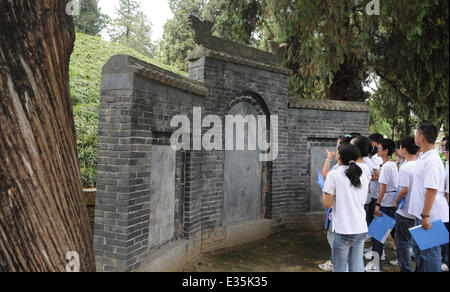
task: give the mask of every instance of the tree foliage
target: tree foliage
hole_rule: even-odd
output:
[[[218,37],[234,41],[246,45],[258,47],[260,40],[258,34],[263,18],[265,3],[263,0],[175,0],[169,0],[170,7],[175,17],[168,21],[164,27],[164,33],[160,48],[161,59],[167,64],[176,66],[178,69],[188,71],[188,62],[187,57],[192,52],[196,45],[193,39],[193,33],[188,19],[191,14],[214,23],[213,34]]]
[[[297,97],[346,100],[364,100],[366,97],[362,89],[361,83],[367,79],[367,71],[364,65],[365,58],[368,54],[368,50],[364,43],[368,37],[361,19],[363,6],[354,1],[341,0],[303,1],[275,0],[268,0],[267,16],[272,19],[269,25],[269,30],[277,42],[285,43],[287,47],[287,54],[286,58],[287,66],[294,71],[291,86],[291,95]]]
[[[420,121],[430,121],[438,125],[444,124],[448,133],[448,73],[449,69],[448,48],[449,41],[448,26],[448,0],[421,1],[385,0],[380,2],[379,15],[368,15],[366,8],[369,1],[326,0],[310,1],[268,0],[267,18],[271,18],[268,29],[276,41],[286,43],[288,50],[286,58],[287,64],[294,72],[291,87],[292,96],[353,100],[364,100],[364,94],[355,94],[355,88],[365,82],[368,72],[373,72],[383,80],[383,87],[378,93],[378,98],[387,98],[389,103],[394,96],[399,99],[398,104],[408,104],[413,116],[417,116]],[[390,113],[382,110],[378,113],[387,117]],[[405,133],[412,124],[403,126]]]
[[[117,18],[113,20],[109,32],[110,37],[112,41],[126,46],[135,50],[145,55],[150,56],[154,56],[154,47],[151,40],[152,27],[151,23],[142,11],[139,3],[135,0],[120,0],[118,9],[116,10]]]
[[[78,32],[94,36],[99,34],[105,27],[108,21],[109,21],[109,17],[104,14],[102,14],[98,6],[98,0],[80,0],[80,14],[73,17],[74,26],[76,32]]]
[[[164,26],[164,32],[162,40],[160,43],[160,57],[163,62],[169,65],[175,66],[178,70],[188,71],[188,62],[187,57],[192,52],[195,47],[194,36],[189,21],[189,16],[192,15],[199,17],[201,17],[207,0],[169,0],[169,4],[174,17],[166,22]]]
[[[383,2],[380,17],[374,19],[374,24],[377,28],[368,42],[371,52],[368,64],[384,81],[387,86],[391,87],[390,91],[396,95],[403,103],[408,103],[413,114],[421,121],[431,122],[439,126],[443,125],[448,133],[449,100],[448,96],[449,84],[449,45],[448,0],[421,1],[417,0],[409,1],[392,0]],[[385,94],[383,98],[388,98]]]

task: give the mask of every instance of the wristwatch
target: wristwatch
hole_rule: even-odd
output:
[[[427,215],[421,214],[422,219],[429,218],[430,218],[430,215]]]

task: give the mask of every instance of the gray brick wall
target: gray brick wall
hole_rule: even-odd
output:
[[[186,114],[193,122],[193,107],[202,107],[202,118],[208,115],[218,115],[225,122],[225,116],[232,106],[239,102],[250,102],[260,114],[279,116],[279,141],[278,160],[263,164],[263,172],[267,173],[264,192],[262,219],[271,219],[274,232],[288,229],[305,221],[305,216],[310,210],[310,174],[311,147],[333,145],[337,137],[344,133],[357,131],[367,135],[369,119],[369,113],[338,110],[326,110],[289,107],[288,89],[290,77],[286,70],[239,62],[199,53],[190,62],[190,80],[127,56],[114,56],[103,69],[100,105],[99,132],[99,146],[94,241],[98,271],[136,271],[148,264],[146,260],[153,254],[173,242],[183,240],[189,243],[186,248],[189,255],[228,246],[226,230],[240,230],[224,224],[224,151],[177,151],[176,156],[174,234],[172,240],[161,246],[149,246],[150,232],[150,216],[152,145],[169,145],[171,135],[177,129],[169,127],[172,116]]]

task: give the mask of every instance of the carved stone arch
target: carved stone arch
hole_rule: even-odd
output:
[[[244,221],[251,221],[270,218],[270,198],[271,172],[272,164],[269,162],[263,162],[259,159],[262,152],[258,150],[256,151],[225,151],[224,192],[224,221],[226,225],[238,224]],[[266,104],[263,99],[259,94],[252,92],[241,92],[237,97],[230,102],[226,108],[225,115],[241,115],[245,117],[247,115],[254,115],[258,121],[257,116],[266,116],[266,138],[270,137],[270,113]]]

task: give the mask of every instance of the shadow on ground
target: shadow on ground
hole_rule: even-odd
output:
[[[319,264],[326,262],[330,255],[330,249],[326,237],[326,232],[302,233],[287,232],[275,235],[268,238],[237,247],[203,255],[183,267],[182,272],[321,272],[318,267]],[[383,263],[383,272],[399,272],[400,268],[391,266],[388,261],[396,259],[396,253],[393,249],[394,244],[392,240],[387,242],[386,255],[387,259]]]

